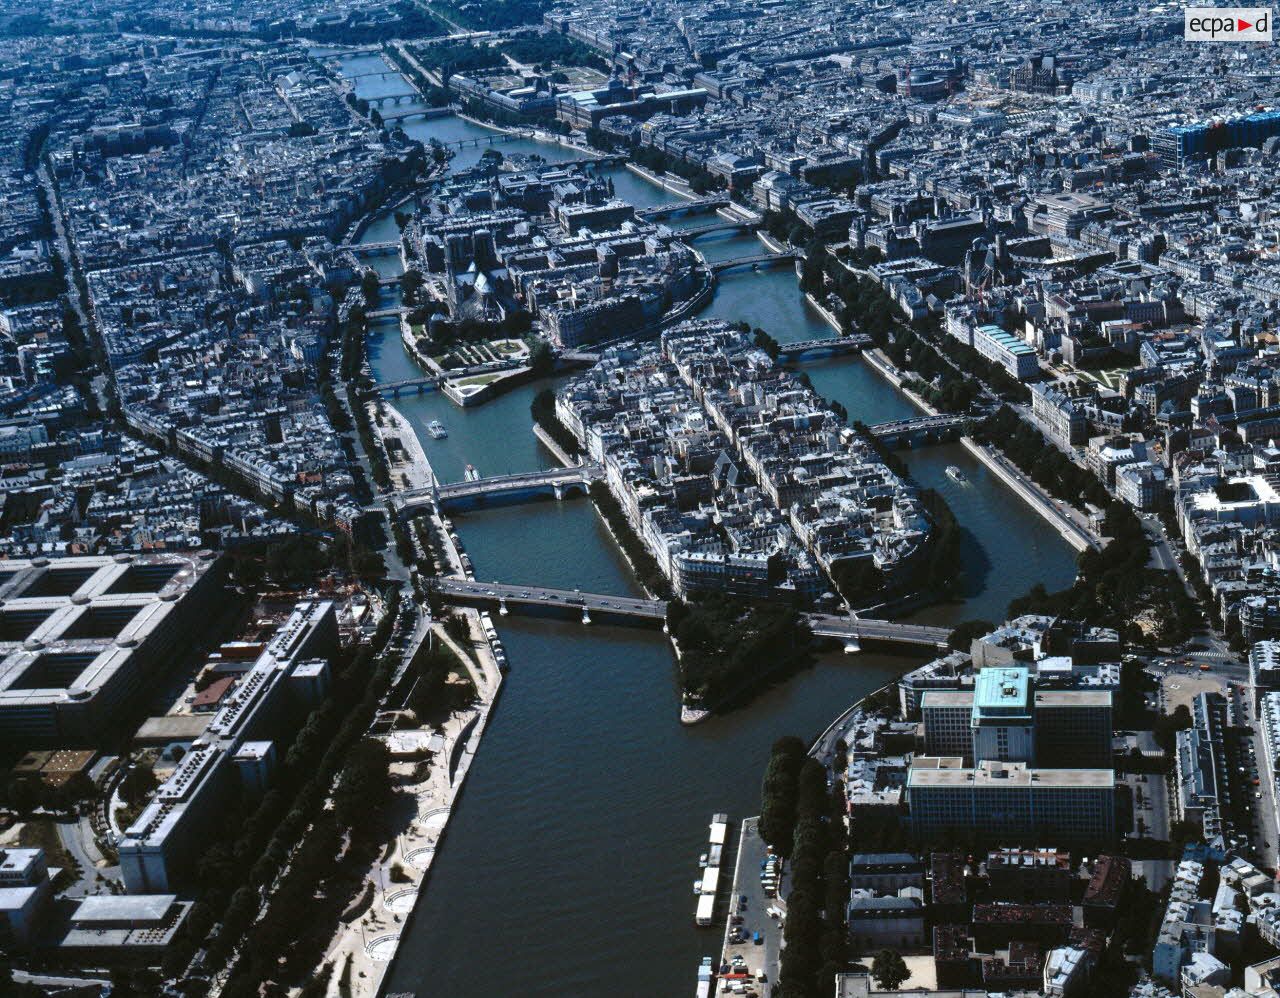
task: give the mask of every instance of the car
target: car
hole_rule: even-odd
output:
[[[753,945],[763,945],[763,937],[761,931],[755,931],[753,938]]]

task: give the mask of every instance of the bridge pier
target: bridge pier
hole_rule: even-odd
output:
[[[554,496],[557,501],[562,501],[564,497],[563,489],[559,484],[553,485]]]
[[[588,625],[592,623],[587,607],[584,606],[582,616],[582,622],[584,625]]]
[[[845,654],[855,654],[861,651],[860,643],[858,637],[852,637],[846,641],[843,649]]]
[[[504,596],[499,599],[499,611],[500,615],[505,616],[509,615],[509,611],[506,597]]]

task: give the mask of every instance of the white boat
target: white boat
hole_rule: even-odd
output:
[[[443,424],[437,420],[433,420],[428,425],[427,429],[430,435],[435,439],[441,439],[447,437],[447,430]]]
[[[945,469],[946,475],[956,482],[962,484],[967,483],[968,479],[959,467],[952,465]]]
[[[713,981],[713,970],[711,956],[702,958],[698,971],[695,998],[707,998],[711,993],[711,988]]]

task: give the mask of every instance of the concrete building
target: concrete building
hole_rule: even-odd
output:
[[[0,561],[0,740],[25,745],[95,745],[112,734],[118,722],[133,715],[139,707],[132,702],[165,661],[165,655],[190,633],[190,629],[206,612],[222,578],[212,554],[184,554],[98,556]]]
[[[291,682],[296,670],[319,656],[329,657],[337,648],[338,636],[335,606],[327,601],[300,603],[232,692],[205,731],[131,826],[118,847],[126,889],[132,894],[166,893],[184,884],[202,848],[208,844],[203,834],[208,819],[223,803],[238,776],[247,791],[257,793],[266,786],[275,756],[270,738],[288,738],[301,722],[305,711],[316,704],[314,680],[310,675],[301,684]]]
[[[1024,762],[1046,768],[1066,765],[1104,769],[1111,765],[1112,693],[1104,690],[1065,690],[1036,688],[1049,682],[1038,672],[1034,675],[1026,667],[993,667],[978,671],[973,691],[927,690],[920,699],[924,731],[924,752],[932,756],[960,756],[968,762],[989,759]]]
[[[1048,839],[1073,845],[1106,843],[1115,837],[1114,771],[1109,769],[1035,769],[1022,762],[984,761],[969,769],[961,758],[917,757],[908,773],[907,792],[913,833],[920,841],[1010,841]]]
[[[868,890],[882,895],[895,894],[904,888],[923,888],[924,866],[919,858],[909,853],[858,854],[850,856],[849,867],[850,887],[854,890]]]
[[[30,945],[42,922],[48,913],[53,894],[52,882],[43,850],[38,848],[0,848],[0,944],[13,948],[22,948]]]
[[[909,949],[922,946],[924,942],[924,905],[919,897],[879,896],[863,896],[852,899],[847,912],[850,943],[856,953],[870,952],[882,947]]]

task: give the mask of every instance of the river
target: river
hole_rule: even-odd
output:
[[[916,660],[888,655],[831,656],[732,713],[690,728],[678,725],[679,698],[670,646],[657,632],[508,617],[500,626],[512,668],[387,984],[387,992],[414,991],[421,998],[485,998],[506,993],[536,996],[691,993],[698,959],[717,950],[718,935],[694,927],[692,887],[712,812],[727,811],[734,824],[758,811],[760,783],[772,741],[784,734],[815,737],[845,706],[884,684]],[[1073,553],[1059,537],[956,444],[906,454],[913,478],[944,493],[964,529],[964,577],[960,599],[914,612],[912,618],[945,624],[975,617],[1001,620],[1008,601],[1041,580],[1051,588],[1067,585],[1075,575]],[[455,521],[480,578],[638,595],[631,573],[588,502],[574,500],[494,508],[459,515]],[[554,465],[530,431],[529,402],[546,383],[526,385],[479,407],[461,410],[437,393],[404,397],[396,403],[418,430],[430,459],[443,480],[460,479],[468,463],[488,475]],[[831,334],[823,319],[803,300],[790,267],[727,273],[703,315],[745,320],[786,342]],[[908,401],[855,357],[803,364],[820,394],[844,403],[852,418],[871,423],[916,413]],[[391,321],[371,327],[369,346],[374,375],[380,382],[418,375]],[[671,194],[619,167],[609,171],[618,195],[641,207],[674,200]],[[408,122],[411,137],[449,141],[492,134],[459,118]],[[706,236],[696,244],[712,260],[761,250],[753,235]],[[562,161],[571,151],[521,140],[497,148]],[[402,79],[367,77],[359,81],[361,97],[404,90]],[[396,238],[395,222],[388,215],[365,230],[366,242]],[[423,428],[437,418],[449,428],[446,440],[430,439]],[[970,482],[960,486],[942,473],[949,463],[962,467]],[[453,161],[464,168],[484,150],[468,148]],[[343,66],[348,74],[369,70],[363,57]]]

